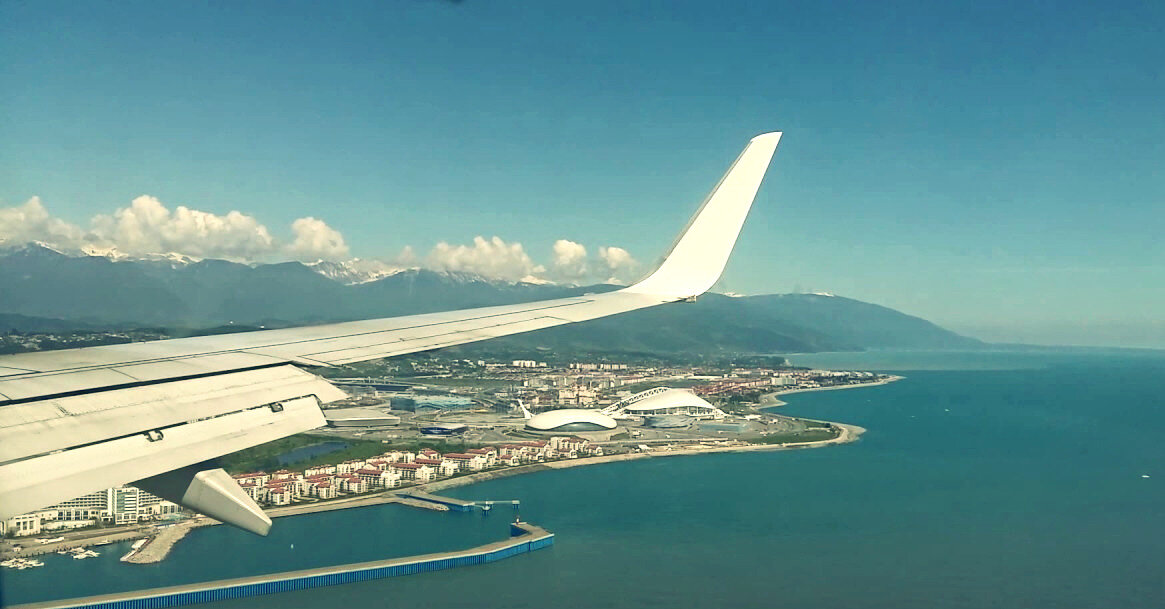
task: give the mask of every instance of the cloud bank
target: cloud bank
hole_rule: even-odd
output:
[[[116,211],[111,215],[99,215],[93,218],[89,235],[94,245],[115,248],[123,253],[136,255],[174,252],[201,258],[213,257],[240,260],[259,258],[270,254],[275,249],[275,241],[267,229],[253,217],[233,210],[222,216],[179,206],[172,211],[152,196],[140,196],[132,201],[130,206]]]
[[[473,246],[451,245],[445,242],[438,243],[426,258],[427,267],[433,270],[467,272],[485,277],[516,281],[538,282],[545,271],[544,267],[535,263],[525,251],[521,243],[508,243],[496,236],[488,240],[481,236],[474,238]]]
[[[86,228],[52,216],[37,196],[16,207],[0,207],[0,244],[13,245],[36,241],[62,249],[99,255],[132,256],[175,253],[197,258],[214,258],[245,262],[259,262],[287,259],[303,261],[356,262],[341,232],[316,217],[301,217],[291,223],[287,239],[278,237],[255,217],[235,210],[221,215],[179,205],[172,209],[154,196],[144,195],[112,213],[93,216]],[[583,244],[562,238],[553,243],[546,266],[535,261],[520,242],[508,242],[497,236],[477,236],[470,245],[439,242],[426,255],[419,255],[410,245],[389,261],[360,261],[361,265],[382,264],[397,268],[420,267],[438,271],[465,272],[489,279],[519,282],[582,284],[605,282],[624,284],[635,279],[639,264],[626,249],[614,246],[599,247],[594,258]]]
[[[604,282],[619,284],[626,284],[637,279],[636,275],[639,269],[639,264],[626,249],[614,246],[599,247],[599,257],[605,266],[608,275]]]

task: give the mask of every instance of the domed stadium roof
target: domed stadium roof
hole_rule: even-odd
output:
[[[612,406],[617,416],[628,415],[642,416],[661,415],[684,415],[704,417],[723,418],[725,413],[702,398],[687,390],[664,387],[657,387],[631,396]]]
[[[596,410],[576,409],[560,409],[540,413],[527,420],[526,428],[536,431],[552,431],[575,432],[611,430],[617,427],[616,421],[610,417]]]

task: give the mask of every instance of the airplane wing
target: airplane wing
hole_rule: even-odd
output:
[[[0,356],[0,520],[112,486],[130,483],[181,505],[260,534],[266,534],[271,522],[223,470],[199,464],[219,456],[321,426],[325,424],[320,405],[347,397],[341,390],[304,368],[338,365],[423,351],[593,319],[652,306],[691,299],[710,289],[722,272],[782,134],[775,132],[754,137],[704,202],[657,269],[641,282],[613,292],[529,303],[296,328]]]

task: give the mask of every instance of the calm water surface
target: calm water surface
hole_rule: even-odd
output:
[[[859,443],[829,449],[657,459],[527,475],[450,491],[464,498],[523,500],[523,516],[558,533],[555,547],[489,566],[217,604],[220,608],[363,607],[605,607],[1042,608],[1063,607],[1144,608],[1165,606],[1165,358],[1160,354],[930,354],[850,355],[843,368],[892,369],[908,379],[882,387],[791,395],[783,412],[854,423],[870,429]],[[103,591],[131,584],[150,586],[468,546],[504,537],[508,508],[485,517],[421,512],[390,506],[280,520],[267,541],[222,526],[194,532],[164,564],[149,567],[121,565],[114,550],[89,561],[58,560],[41,569],[3,574],[9,602]]]
[[[292,464],[307,460],[346,448],[350,444],[340,441],[329,441],[309,445],[297,448],[283,453],[277,456],[277,460],[280,465]]]

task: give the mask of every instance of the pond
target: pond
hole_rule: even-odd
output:
[[[300,447],[283,453],[276,457],[280,465],[287,465],[315,458],[322,455],[341,450],[349,446],[348,442],[336,441],[327,441]]]

